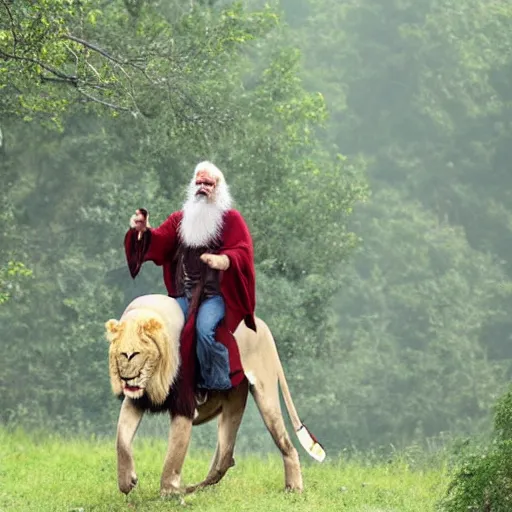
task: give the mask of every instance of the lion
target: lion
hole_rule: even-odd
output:
[[[161,477],[160,490],[162,496],[178,493],[186,493],[218,483],[234,463],[233,457],[237,433],[243,416],[249,391],[253,396],[265,424],[282,455],[284,464],[285,486],[286,490],[303,491],[303,482],[298,453],[291,441],[285,426],[279,399],[278,382],[292,424],[300,442],[310,456],[321,462],[326,458],[324,449],[301,422],[294,405],[271,331],[261,319],[256,318],[257,333],[247,328],[242,321],[234,333],[246,379],[238,386],[226,391],[211,392],[204,403],[198,404],[193,419],[179,415],[171,415],[171,425],[167,452]],[[118,483],[120,491],[127,494],[136,486],[137,480],[131,444],[144,413],[162,411],[178,374],[180,366],[179,341],[185,318],[176,300],[168,296],[155,294],[138,297],[129,304],[119,321],[112,319],[105,323],[107,337],[110,342],[109,355],[109,369],[112,391],[123,399],[118,422],[116,439]],[[218,437],[216,449],[208,474],[202,482],[185,488],[181,488],[181,473],[191,437],[192,426],[207,422],[218,416]]]

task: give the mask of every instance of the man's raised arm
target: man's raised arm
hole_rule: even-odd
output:
[[[152,261],[159,266],[163,265],[165,261],[171,260],[176,250],[180,212],[173,212],[158,228],[151,228],[149,224],[149,215],[147,211],[139,208],[130,220],[130,227],[125,236],[124,243],[126,259],[132,278],[137,276],[144,261]]]

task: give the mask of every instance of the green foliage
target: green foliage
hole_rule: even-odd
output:
[[[494,430],[498,439],[505,441],[512,441],[512,389],[510,389],[500,397],[494,407]]]
[[[109,391],[102,323],[119,312],[134,295],[163,290],[159,269],[147,266],[134,283],[127,276],[121,242],[129,216],[138,205],[148,206],[154,226],[180,205],[192,169],[200,159],[211,159],[225,172],[239,208],[248,221],[255,241],[258,278],[258,311],[273,329],[300,415],[332,453],[348,448],[384,450],[443,435],[486,432],[490,406],[512,376],[511,315],[512,305],[510,139],[511,9],[509,3],[442,0],[380,2],[376,0],[284,0],[266,8],[260,0],[204,2],[143,0],[21,3],[0,1],[1,111],[4,140],[0,172],[8,176],[0,194],[8,207],[0,242],[0,262],[22,261],[33,273],[0,310],[0,339],[35,348],[28,357],[9,351],[1,376],[1,421],[111,431],[117,406]],[[59,134],[19,121],[27,117],[59,125]],[[260,447],[258,435],[251,428],[251,446]],[[35,379],[29,390],[22,377],[28,373]],[[40,64],[75,78],[60,77]],[[373,196],[367,201],[368,176]]]
[[[140,115],[111,117],[73,106],[62,117],[62,133],[51,132],[14,120],[8,124],[9,145],[18,176],[11,193],[18,227],[24,229],[24,243],[32,248],[27,261],[35,276],[25,288],[25,296],[0,312],[0,338],[22,340],[30,336],[32,350],[22,358],[12,351],[7,355],[1,384],[1,422],[81,431],[111,432],[119,408],[110,391],[103,323],[120,314],[134,294],[164,292],[160,269],[147,265],[134,283],[130,279],[125,262],[122,242],[130,215],[141,204],[149,209],[153,226],[182,204],[185,188],[199,159],[211,159],[224,171],[239,207],[248,221],[255,242],[258,273],[258,312],[271,325],[284,355],[299,358],[323,347],[325,335],[334,325],[323,321],[323,308],[338,285],[325,273],[333,258],[344,258],[356,243],[356,236],[348,229],[347,220],[354,203],[366,197],[362,161],[346,159],[322,145],[318,135],[325,129],[326,111],[322,95],[306,91],[299,76],[299,56],[292,48],[274,45],[279,38],[278,17],[271,10],[247,11],[235,3],[216,9],[181,9],[175,4],[144,3],[134,18],[116,16],[122,12],[105,8],[103,21],[93,28],[107,47],[132,48],[145,56],[152,82],[139,81]],[[275,283],[283,283],[283,302],[276,309]],[[102,23],[118,36],[116,41],[101,29]],[[288,329],[289,319],[301,314],[300,321]],[[28,372],[31,376],[30,389],[22,382]]]
[[[415,439],[425,439],[447,431],[463,433],[482,426],[497,390],[501,388],[507,366],[488,360],[480,342],[481,326],[492,319],[491,305],[501,303],[499,289],[507,279],[490,257],[480,254],[469,246],[461,229],[441,223],[418,204],[411,203],[389,191],[382,191],[374,195],[374,200],[356,216],[356,231],[366,230],[364,245],[358,252],[355,265],[342,272],[344,284],[334,303],[339,315],[337,331],[343,342],[338,350],[332,374],[340,373],[347,376],[336,392],[340,413],[338,431],[359,446],[365,438],[408,445]]]
[[[22,294],[22,284],[24,279],[32,275],[31,270],[21,261],[25,255],[20,244],[20,234],[17,230],[15,220],[12,201],[9,197],[9,192],[12,186],[13,169],[9,164],[9,159],[4,158],[4,152],[5,142],[3,133],[0,129],[0,171],[3,181],[0,191],[0,201],[2,204],[2,208],[0,212],[0,224],[3,228],[0,232],[0,305],[4,304],[8,300],[13,297],[20,297]]]
[[[155,117],[163,105],[173,113],[177,126],[194,124],[196,131],[203,119],[227,122],[229,117],[222,118],[222,104],[204,103],[190,77],[200,77],[197,86],[215,81],[229,61],[245,45],[269,31],[277,22],[276,16],[269,9],[247,15],[238,2],[218,10],[184,7],[182,2],[141,1],[132,3],[119,0],[106,4],[97,0],[74,1],[54,0],[26,4],[4,0],[0,4],[0,57],[5,64],[0,75],[0,88],[3,92],[0,111],[23,116],[26,121],[37,117],[61,125],[61,114],[77,106],[84,106],[99,112],[107,108],[117,115]]]
[[[484,429],[490,405],[505,385],[511,369],[510,332],[511,279],[510,248],[509,145],[504,143],[510,122],[510,94],[504,83],[510,78],[510,5],[471,0],[455,3],[451,1],[403,2],[309,0],[283,3],[294,28],[290,36],[303,52],[305,64],[302,75],[307,87],[323,91],[330,114],[329,141],[350,157],[364,156],[373,195],[368,208],[360,209],[350,226],[364,241],[364,247],[348,266],[338,270],[342,287],[333,303],[337,326],[337,350],[310,364],[310,372],[330,376],[331,388],[325,388],[318,401],[338,411],[339,424],[332,432],[343,432],[341,438],[358,445],[376,442],[406,443],[446,431],[469,432]]]
[[[512,497],[512,439],[511,435],[512,423],[512,389],[502,395],[495,406],[494,427],[494,437],[492,443],[483,449],[477,449],[465,455],[452,480],[446,495],[440,503],[441,510],[448,512],[460,512],[470,510],[480,511],[490,510],[498,512],[506,512],[510,510]]]
[[[0,304],[6,302],[12,294],[12,290],[17,284],[17,278],[31,276],[32,272],[21,262],[9,261],[6,266],[0,269]]]

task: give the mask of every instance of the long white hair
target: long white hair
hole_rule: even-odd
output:
[[[195,168],[193,177],[188,186],[187,198],[183,205],[183,217],[180,226],[180,236],[186,245],[192,247],[204,247],[215,240],[221,233],[224,213],[232,207],[232,198],[223,174],[213,163],[206,161],[198,164]],[[216,186],[213,194],[209,199],[205,196],[196,194],[198,187],[196,183],[196,176],[198,171],[207,171],[216,181]]]

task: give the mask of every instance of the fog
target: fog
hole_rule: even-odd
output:
[[[14,82],[17,60],[3,59],[10,78],[0,94],[0,194],[4,207],[0,217],[0,423],[30,429],[54,429],[65,434],[113,436],[120,403],[110,390],[104,322],[118,317],[132,298],[145,293],[165,293],[160,268],[147,263],[134,281],[127,272],[123,244],[129,217],[138,206],[148,207],[155,227],[181,205],[196,162],[209,158],[224,171],[238,208],[248,222],[254,242],[257,276],[257,313],[272,328],[299,415],[330,452],[384,450],[415,444],[436,446],[454,437],[488,431],[493,403],[506,388],[511,375],[512,207],[509,143],[512,123],[509,96],[511,36],[505,15],[480,1],[462,1],[456,11],[449,2],[384,3],[374,0],[283,0],[265,14],[221,13],[231,2],[192,2],[191,10],[178,3],[140,2],[140,10],[127,12],[122,1],[101,7],[97,24],[86,25],[82,36],[117,55],[127,55],[146,69],[130,68],[99,103],[80,97],[70,85],[41,82],[23,68]],[[262,452],[275,449],[251,400],[239,436],[241,450]],[[165,437],[167,417],[145,418],[141,435]],[[195,446],[213,446],[215,423],[194,430]],[[261,7],[257,1],[247,3],[248,12]],[[107,100],[124,108],[110,109]]]

